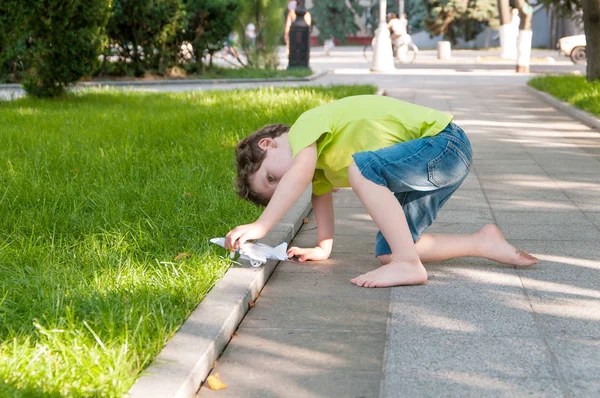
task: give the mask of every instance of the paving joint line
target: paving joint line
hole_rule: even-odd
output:
[[[535,326],[544,345],[546,357],[549,361],[556,376],[555,380],[557,380],[563,392],[563,396],[566,398],[570,398],[572,396],[569,392],[568,385],[561,371],[556,357],[548,343],[547,339],[552,337],[551,336],[547,336],[540,324],[538,317],[538,314],[533,307],[533,305],[527,289],[524,284],[521,276],[517,274],[522,287],[525,293],[528,305],[531,309],[531,313]]]

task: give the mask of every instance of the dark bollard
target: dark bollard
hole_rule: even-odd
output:
[[[295,10],[296,18],[290,27],[289,36],[289,58],[288,69],[300,67],[309,68],[309,27],[304,20],[304,16],[306,13],[304,6],[299,4]]]

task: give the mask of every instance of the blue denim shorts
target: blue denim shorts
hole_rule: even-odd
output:
[[[413,240],[417,241],[421,235],[434,221],[440,208],[446,202],[467,176],[472,166],[472,150],[469,140],[463,130],[451,122],[445,129],[435,136],[422,138],[373,151],[358,152],[353,155],[354,160],[363,176],[376,184],[388,187],[394,194],[403,208]],[[380,231],[376,238],[375,256],[391,254],[391,248]]]

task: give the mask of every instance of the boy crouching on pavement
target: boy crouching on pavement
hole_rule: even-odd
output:
[[[536,264],[539,260],[528,253],[516,249],[506,241],[498,228],[490,223],[472,235],[422,234],[436,218],[438,212],[467,176],[472,165],[472,150],[469,140],[461,128],[452,122],[453,115],[382,96],[363,95],[345,98],[307,111],[290,127],[280,124],[267,125],[240,141],[236,150],[239,196],[266,207],[255,223],[237,226],[227,234],[225,244],[228,249],[237,249],[248,240],[262,238],[284,215],[312,182],[312,203],[318,229],[318,245],[313,248],[290,247],[287,256],[299,256],[299,261],[328,259],[332,250],[334,231],[332,189],[351,186],[380,231],[376,238],[376,256],[383,266],[350,280],[354,284],[364,287],[380,287],[423,284],[428,278],[423,263],[468,256],[485,258],[509,265],[526,266]]]

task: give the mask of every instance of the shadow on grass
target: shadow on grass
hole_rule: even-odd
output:
[[[0,396],[4,397],[19,398],[63,398],[64,396],[57,391],[51,392],[47,392],[37,388],[28,386],[29,387],[22,387],[20,382],[16,383],[7,383],[5,380],[0,383]]]

